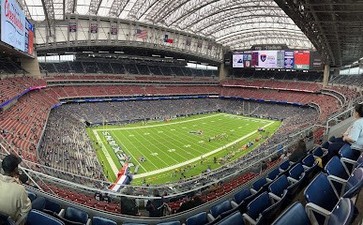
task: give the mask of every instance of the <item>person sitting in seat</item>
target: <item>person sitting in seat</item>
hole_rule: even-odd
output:
[[[0,212],[4,214],[8,215],[18,224],[23,224],[28,213],[32,207],[31,202],[24,187],[18,179],[19,175],[18,165],[20,164],[21,160],[20,158],[12,154],[5,156],[2,162],[2,167],[4,175],[0,174]]]

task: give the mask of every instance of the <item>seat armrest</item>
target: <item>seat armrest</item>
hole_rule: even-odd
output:
[[[255,194],[259,191],[254,190],[256,189],[250,188],[250,190],[252,194]]]
[[[213,215],[209,213],[207,213],[207,218],[209,222],[216,220],[215,219]]]
[[[58,214],[58,216],[63,217],[64,217],[65,213],[65,209],[61,209],[61,210]]]
[[[256,225],[257,223],[257,221],[256,221],[249,216],[248,214],[244,213],[243,212],[243,217],[248,223],[248,224],[252,225]]]
[[[287,176],[288,181],[292,183],[290,184],[294,184],[298,182],[298,180],[296,180],[296,179],[289,176],[288,178]]]
[[[305,207],[306,209],[307,214],[310,220],[310,221],[314,221],[316,222],[311,224],[318,224],[317,221],[316,216],[315,218],[314,212],[315,212],[325,217],[324,224],[324,225],[328,223],[327,222],[331,214],[331,212],[313,203],[309,202],[310,203],[307,203]]]
[[[281,197],[280,197],[275,194],[271,192],[268,193],[269,195],[272,199],[273,200],[275,201],[273,202],[277,202],[281,200]]]
[[[238,204],[233,200],[232,199],[231,204],[232,208],[234,208],[238,207]]]

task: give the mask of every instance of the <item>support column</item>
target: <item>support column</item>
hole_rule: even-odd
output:
[[[41,78],[41,74],[39,66],[39,63],[37,57],[33,58],[20,58],[21,65],[24,70],[28,72],[29,72],[29,76],[31,76],[35,78]]]
[[[323,84],[324,87],[328,85],[329,78],[330,74],[330,65],[325,65],[324,68]]]
[[[221,63],[219,67],[219,81],[221,81],[225,80],[228,74],[228,70],[225,66],[224,63]]]

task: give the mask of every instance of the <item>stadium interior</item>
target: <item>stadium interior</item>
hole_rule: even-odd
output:
[[[246,225],[309,225],[363,225],[363,154],[347,145],[341,145],[337,140],[352,123],[354,106],[363,102],[363,1],[308,0],[304,1],[274,0],[83,0],[1,0],[0,79],[0,160],[10,153],[22,158],[20,169],[27,179],[23,184],[31,201],[41,196],[47,200],[42,210],[31,210],[22,224],[33,225],[181,225]],[[188,135],[201,140],[212,147],[209,151],[165,167],[156,165],[154,172],[142,167],[150,161],[147,154],[134,157],[133,151],[117,155],[127,137],[120,136],[121,142],[112,130],[125,129],[129,137],[134,137],[129,130],[175,125],[187,121],[191,123],[211,117],[228,115],[246,119],[245,127],[263,121],[265,124],[242,137],[233,137],[235,130],[215,131],[218,135],[207,137],[203,129],[188,130]],[[230,153],[228,148],[243,144],[244,154],[230,160],[214,155],[226,149],[226,158]],[[164,141],[139,136],[135,138],[148,150],[153,145],[164,145]],[[153,184],[147,174],[155,176],[178,176],[175,181]],[[302,142],[306,147],[306,154],[296,161],[291,158],[301,147]],[[0,207],[0,224],[16,224],[8,215],[3,214]],[[186,175],[185,170],[196,165],[202,168],[198,175]],[[271,133],[264,131],[275,122],[279,122],[279,127]],[[170,156],[175,150],[173,146],[167,146]],[[178,139],[181,147],[190,148]]]

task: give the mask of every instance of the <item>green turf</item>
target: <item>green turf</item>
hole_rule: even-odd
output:
[[[162,121],[157,122],[153,121],[146,124],[139,123],[122,126],[114,126],[100,127],[89,129],[88,132],[92,140],[97,141],[94,134],[95,131],[101,140],[117,168],[121,168],[121,165],[113,150],[101,132],[106,131],[110,133],[113,138],[126,154],[131,157],[131,162],[135,165],[139,165],[138,175],[136,175],[133,184],[141,184],[145,179],[147,183],[157,184],[170,182],[174,182],[182,178],[198,175],[209,168],[212,170],[221,166],[238,158],[252,150],[265,140],[261,136],[271,135],[277,130],[282,122],[233,115],[221,113],[215,113],[181,118],[166,122]],[[111,166],[112,162],[109,162],[101,149],[100,145],[93,144],[97,151],[97,156],[104,166],[104,170],[108,177],[111,181],[115,180],[115,176],[112,171]],[[253,147],[244,150],[240,147],[252,140],[254,143]],[[265,127],[266,133],[256,132],[259,127]],[[201,156],[215,150],[215,154],[208,156]],[[202,134],[194,134],[193,131],[202,131]],[[141,157],[145,158],[146,162],[139,162]],[[157,171],[164,168],[169,168],[165,171]],[[262,139],[256,143],[255,138]],[[214,162],[215,157],[218,162]],[[185,164],[186,161],[190,161],[189,163]],[[169,169],[174,166],[175,168]]]

